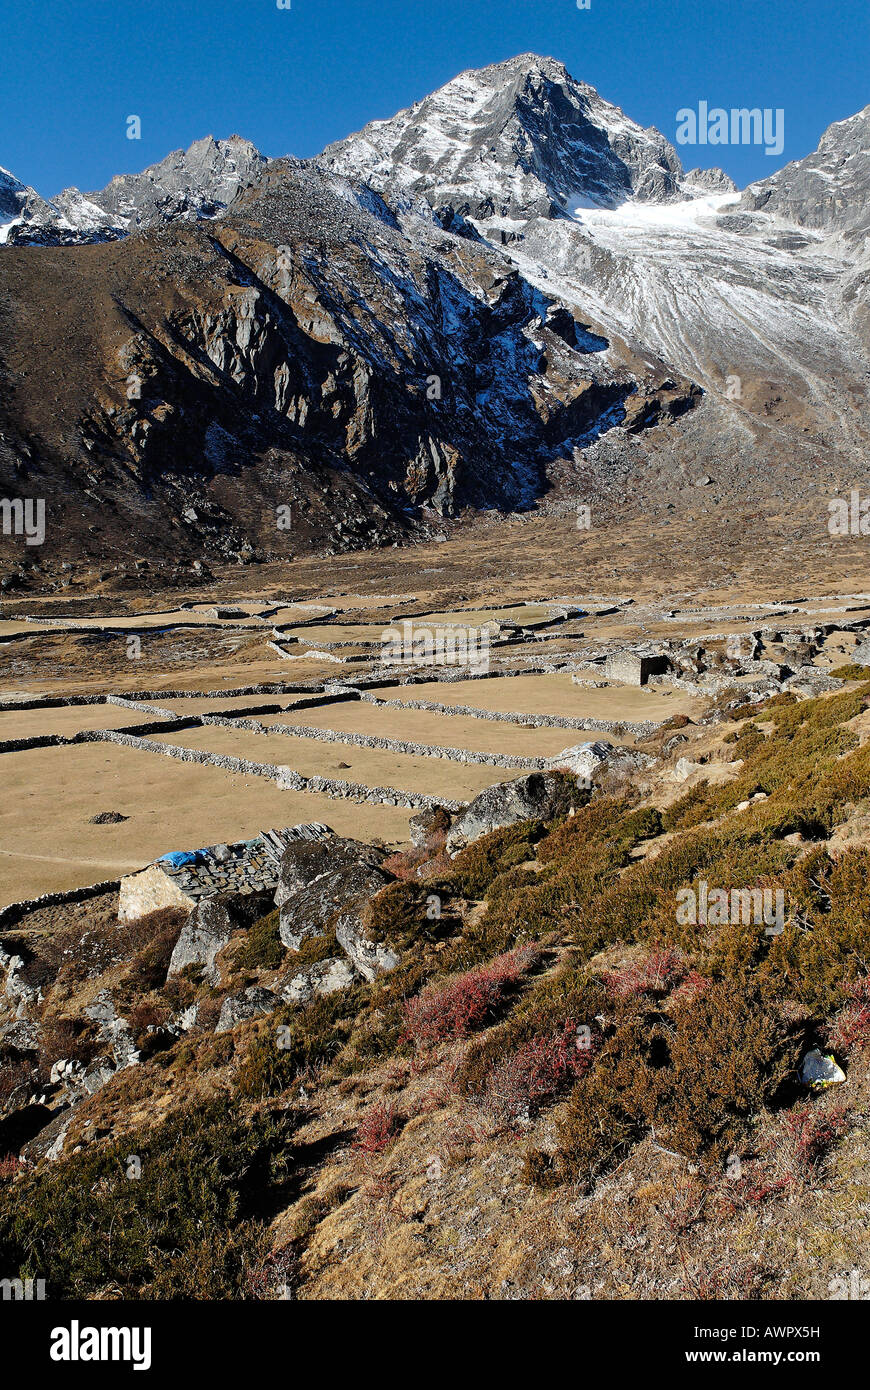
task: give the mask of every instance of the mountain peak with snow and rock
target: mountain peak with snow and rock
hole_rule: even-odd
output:
[[[394,186],[427,198],[433,206],[448,207],[461,216],[512,221],[536,215],[558,216],[578,205],[612,207],[628,198],[660,202],[679,196],[680,162],[672,145],[657,130],[642,128],[587,84],[573,79],[562,64],[550,58],[527,54],[481,69],[464,72],[431,95],[388,120],[372,122],[357,134],[326,148],[320,160],[350,177],[362,178],[381,192]]]
[[[792,162],[770,177],[751,184],[742,196],[744,207],[775,214],[799,226],[822,231],[842,231],[854,237],[866,236],[870,226],[870,110],[869,105],[847,119],[832,123],[824,132],[816,150],[803,159]]]
[[[48,201],[25,188],[16,208],[7,196],[6,203],[14,218],[7,224],[5,240],[11,245],[56,245],[115,240],[140,228],[165,221],[209,219],[225,211],[240,189],[248,184],[267,162],[254,145],[236,134],[220,141],[209,135],[182,149],[178,149],[137,175],[117,175],[100,191],[84,193],[76,187],[69,187]],[[0,216],[8,211],[0,200]]]

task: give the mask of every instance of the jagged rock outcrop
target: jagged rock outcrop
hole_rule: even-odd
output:
[[[33,189],[22,182],[8,170],[0,167],[0,245],[14,242],[14,234],[21,226],[30,223],[50,222],[57,216],[52,206]]]
[[[696,167],[686,172],[683,177],[681,185],[684,192],[697,190],[702,192],[723,193],[738,193],[737,184],[721,168],[715,167],[707,169],[703,169]]]

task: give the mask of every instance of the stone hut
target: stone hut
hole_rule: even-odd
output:
[[[645,685],[651,676],[665,673],[670,665],[666,656],[654,653],[642,653],[627,650],[609,655],[605,663],[605,675],[608,680],[615,680],[627,685],[640,686]]]
[[[262,832],[252,840],[211,846],[183,856],[165,856],[138,872],[122,879],[120,884],[118,916],[120,921],[128,921],[165,907],[180,907],[191,911],[201,899],[225,893],[249,894],[274,891],[279,882],[281,858],[288,844],[295,840],[318,840],[333,834],[328,827],[318,822]]]

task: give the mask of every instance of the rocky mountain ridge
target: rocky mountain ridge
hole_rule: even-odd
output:
[[[7,248],[0,263],[5,292],[2,328],[4,379],[0,423],[11,486],[48,498],[48,530],[82,557],[125,553],[134,527],[142,552],[213,559],[280,558],[315,545],[341,549],[427,533],[436,520],[471,507],[528,508],[547,486],[547,470],[555,460],[618,424],[633,430],[674,420],[697,399],[693,385],[651,359],[609,360],[605,343],[557,301],[534,290],[495,247],[445,232],[432,218],[400,222],[374,193],[299,161],[272,164],[221,220],[154,227],[114,244],[78,248]]]
[[[137,175],[116,175],[102,191],[84,193],[72,186],[48,201],[10,176],[16,187],[4,196],[3,179],[4,171],[0,170],[0,217],[11,217],[0,229],[0,241],[10,245],[76,245],[118,239],[142,227],[179,220],[190,221],[216,216],[225,211],[240,189],[252,181],[267,162],[251,143],[234,134],[225,140],[216,140],[210,135],[193,143],[187,150],[178,149]]]

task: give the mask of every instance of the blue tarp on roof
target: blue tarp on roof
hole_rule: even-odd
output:
[[[201,851],[194,852],[176,851],[163,855],[157,862],[167,862],[173,867],[178,868],[196,864],[201,858]]]

